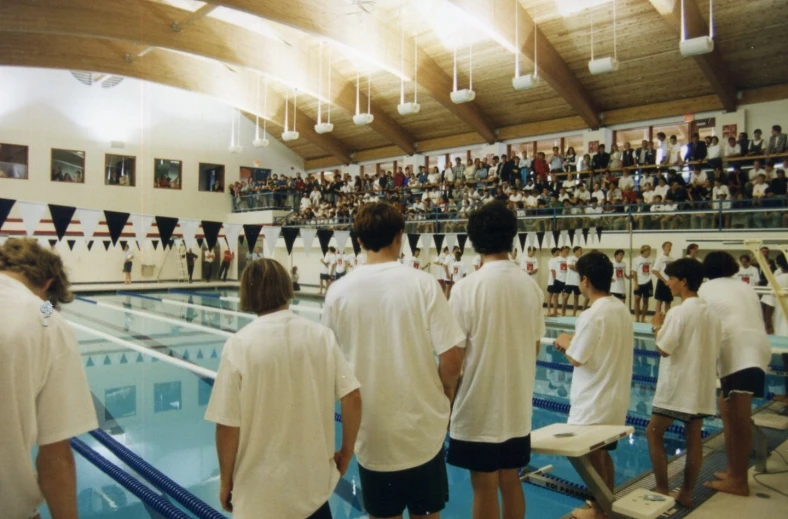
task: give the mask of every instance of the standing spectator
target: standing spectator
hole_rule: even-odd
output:
[[[499,489],[505,517],[525,517],[525,498],[517,470],[528,464],[530,459],[530,440],[536,359],[546,326],[541,311],[544,296],[535,281],[509,260],[508,253],[517,232],[516,217],[502,203],[491,203],[470,215],[468,223],[469,237],[480,256],[483,266],[478,272],[458,282],[451,293],[450,306],[465,336],[463,380],[454,403],[449,434],[448,464],[470,470],[473,490],[473,518],[500,518]],[[522,309],[531,309],[523,316]],[[503,393],[511,397],[498,398]]]
[[[636,162],[636,158],[634,150],[631,148],[631,144],[628,142],[624,142],[624,149],[621,154],[622,167],[626,168],[634,166]]]
[[[751,257],[747,254],[745,254],[739,257],[740,266],[736,277],[746,284],[754,288],[760,284],[760,273],[759,269],[752,265]]]
[[[298,292],[301,290],[299,282],[300,278],[300,274],[297,266],[293,266],[291,274],[293,290],[294,292]]]
[[[579,304],[580,288],[579,290],[580,278],[577,269],[577,262],[584,252],[581,246],[575,246],[572,250],[572,254],[567,257],[566,264],[567,268],[566,281],[563,292],[562,312],[562,316],[566,316],[566,312],[567,304],[570,294],[574,296],[573,303],[573,317],[576,317]]]
[[[644,322],[648,311],[649,301],[653,294],[653,284],[651,278],[651,272],[652,262],[650,258],[652,248],[648,245],[643,245],[640,249],[640,254],[633,263],[633,269],[631,273],[632,278],[636,280],[637,287],[633,293],[635,297],[634,305],[635,313],[635,322]],[[654,197],[656,202],[659,195]]]
[[[771,130],[771,134],[767,150],[767,155],[781,154],[785,152],[788,147],[788,137],[782,133],[781,125],[774,125]]]
[[[622,154],[619,149],[617,144],[613,143],[611,146],[610,159],[609,164],[609,168],[612,172],[616,172],[622,169]]]
[[[460,157],[455,157],[455,164],[453,168],[454,175],[456,179],[463,179],[464,177],[465,166],[463,165]]]
[[[291,280],[283,266],[274,260],[264,259],[250,265],[244,270],[240,286],[240,309],[256,313],[258,317],[226,342],[205,419],[216,423],[216,442],[221,482],[219,498],[223,508],[238,517],[262,517],[266,518],[305,517],[312,519],[327,519],[331,517],[328,501],[340,477],[345,473],[352,458],[361,417],[361,400],[358,383],[350,366],[341,353],[331,330],[289,312],[288,305],[293,296]],[[336,399],[341,402],[342,426],[342,447],[334,453],[334,408]]]
[[[674,166],[681,165],[682,160],[681,157],[681,144],[677,141],[677,137],[671,134],[668,148],[669,150],[669,159],[668,161],[669,165]]]
[[[605,170],[608,168],[610,160],[610,154],[605,151],[605,144],[599,144],[598,151],[593,157],[591,163],[591,168],[596,171],[599,170]]]
[[[624,257],[624,251],[620,249],[615,251],[613,266],[613,277],[611,285],[611,294],[622,301],[626,301],[626,280],[631,278],[631,276],[627,270],[627,264],[623,261]]]
[[[591,303],[590,308],[577,319],[575,335],[562,334],[555,340],[555,348],[566,355],[567,359],[574,367],[571,386],[569,424],[578,425],[624,425],[629,405],[633,359],[634,332],[630,313],[623,303],[610,295],[610,287],[613,274],[613,265],[604,253],[592,252],[580,258],[577,264],[581,292]],[[612,492],[615,481],[614,466],[609,451],[614,450],[618,444],[614,443],[589,454],[591,464]],[[573,516],[579,518],[593,518],[605,516],[595,503],[591,503],[591,508],[574,510]]]
[[[573,147],[570,146],[567,150],[564,161],[565,165],[566,171],[573,172],[577,171],[577,155]]]
[[[670,310],[673,300],[673,295],[667,284],[667,277],[666,268],[674,261],[670,255],[672,248],[672,242],[664,242],[662,245],[662,252],[657,258],[653,267],[653,273],[657,279],[657,282],[654,297],[656,301],[655,313],[662,313],[662,307],[664,302],[666,314]]]
[[[662,166],[668,165],[670,160],[670,152],[668,144],[666,141],[666,134],[663,132],[657,132],[657,143],[656,150],[655,163]]]
[[[700,140],[700,135],[696,133],[692,133],[692,141],[687,146],[687,151],[684,155],[684,162],[701,162],[706,160],[706,142]]]
[[[537,157],[534,161],[533,166],[533,174],[535,178],[535,184],[546,185],[548,180],[547,179],[549,171],[549,166],[546,160],[543,152],[538,152]]]
[[[227,278],[230,268],[232,262],[235,257],[235,253],[228,247],[224,252],[222,261],[219,272],[216,279],[222,278],[221,279],[226,282]]]
[[[747,149],[747,155],[752,156],[759,156],[764,154],[764,141],[762,138],[762,133],[760,129],[757,129],[753,132],[754,136],[752,140],[751,140]]]
[[[189,283],[192,283],[193,279],[193,274],[195,265],[195,261],[199,256],[193,252],[191,248],[188,248],[183,256],[186,262]]]
[[[740,157],[742,154],[741,148],[739,143],[737,143],[734,137],[730,137],[724,149],[724,157],[726,161],[731,158]]]
[[[707,147],[707,152],[706,161],[709,166],[713,168],[722,168],[722,150],[717,136],[712,136],[711,141],[711,145]]]
[[[350,362],[362,386],[362,422],[356,446],[364,505],[371,517],[400,517],[407,508],[411,517],[438,514],[448,501],[448,483],[443,451],[443,446],[462,363],[461,346],[466,339],[433,277],[422,271],[400,265],[397,261],[405,224],[402,214],[389,204],[377,203],[362,207],[353,225],[359,242],[368,255],[368,262],[327,293],[322,321],[334,331],[341,349]]]
[[[558,147],[554,146],[552,149],[552,153],[549,162],[550,169],[551,173],[564,172],[564,158],[561,154]]]
[[[134,255],[129,245],[125,244],[123,248],[124,256],[123,270],[124,276],[124,284],[131,284],[131,275],[133,263]]]
[[[770,294],[764,296],[761,301],[763,309],[763,314],[767,333],[779,336],[788,336],[788,321],[774,295]],[[776,265],[778,268],[774,274],[778,285],[776,288],[788,289],[788,263],[784,254],[780,253],[777,257]],[[761,284],[763,286],[768,286],[768,281],[759,269]]]
[[[204,281],[210,281],[213,267],[213,264],[215,260],[215,254],[214,250],[210,248],[206,248],[203,255],[203,277]]]
[[[83,368],[78,345],[71,328],[56,308],[73,300],[66,271],[59,256],[28,239],[9,239],[0,249],[0,304],[4,308],[0,321],[0,392],[5,396],[0,411],[0,456],[3,465],[0,471],[0,505],[3,517],[14,518],[36,517],[36,508],[46,500],[51,517],[74,518],[78,517],[76,471],[74,458],[69,439],[98,427],[95,410]],[[37,444],[38,451],[34,463],[30,453]]]

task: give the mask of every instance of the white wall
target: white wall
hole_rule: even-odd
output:
[[[238,180],[240,166],[256,166],[287,174],[303,170],[303,159],[273,138],[266,149],[253,148],[254,123],[241,117],[241,143],[244,149],[240,156],[229,153],[231,122],[237,113],[234,109],[207,96],[128,78],[114,88],[89,87],[80,83],[67,71],[3,67],[0,71],[0,143],[29,145],[29,180],[0,179],[0,196],[19,200],[47,202],[80,207],[179,217],[185,217],[223,221],[231,210],[229,194],[198,192],[198,164],[202,162],[225,165],[226,183]],[[50,148],[74,149],[86,152],[85,185],[50,181]],[[104,153],[137,156],[137,187],[104,186]],[[182,160],[182,190],[153,189],[153,167],[155,158]],[[112,149],[109,141],[123,141],[124,149]]]

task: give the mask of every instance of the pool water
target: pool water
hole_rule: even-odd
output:
[[[181,368],[106,341],[86,332],[77,331],[84,364],[97,407],[100,428],[169,477],[217,510],[221,510],[218,500],[218,464],[214,443],[214,425],[202,419],[212,390],[212,381]],[[217,370],[226,336],[248,324],[254,316],[239,314],[237,302],[222,300],[219,296],[237,298],[237,291],[224,291],[183,293],[177,291],[149,293],[144,296],[125,294],[85,296],[91,300],[114,305],[109,309],[79,299],[62,310],[65,317],[77,323],[211,370]],[[77,455],[80,517],[140,517],[141,503],[137,499]],[[552,402],[567,403],[572,374],[564,356],[550,346],[541,348],[534,397]],[[616,471],[616,484],[619,485],[651,469],[647,444],[642,428],[620,442],[613,454]],[[527,517],[560,517],[581,503],[578,499],[526,483]],[[357,465],[355,459],[331,499],[332,514],[339,518],[366,518],[361,502]],[[472,493],[468,471],[449,467],[450,500],[442,517],[450,519],[464,519],[470,516]],[[634,372],[642,377],[656,377],[659,361],[653,341],[637,339]],[[649,380],[632,383],[629,416],[649,418],[654,386]],[[553,465],[550,475],[566,481],[583,484],[566,458],[534,455],[529,466],[536,468]],[[543,407],[534,407],[533,429],[566,420],[566,413]],[[321,301],[304,297],[293,303],[292,309],[307,318],[318,321]],[[102,455],[133,474],[129,469],[89,435],[82,435],[81,439]],[[669,433],[666,439],[668,454],[679,454],[684,448],[683,437]],[[717,432],[722,424],[712,417],[704,423],[705,432]],[[337,422],[337,443],[341,438],[341,424]],[[548,334],[554,336],[561,331],[553,327]],[[198,325],[209,329],[192,329],[189,325]]]

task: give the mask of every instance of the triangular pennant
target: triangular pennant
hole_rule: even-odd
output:
[[[243,224],[244,233],[248,244],[248,249],[250,253],[254,251],[258,238],[262,229],[262,225],[256,224]]]
[[[125,353],[123,354],[122,355],[119,363],[122,364],[127,364],[128,362],[128,360]]]
[[[295,240],[299,233],[299,229],[294,227],[285,227],[281,229],[281,230],[285,243],[288,255],[292,255],[292,251]]]
[[[224,225],[225,239],[230,250],[235,251],[238,247],[238,241],[239,235],[242,229],[242,224],[229,224],[225,223]]]
[[[94,241],[92,240],[88,241],[86,243],[88,251],[91,251],[94,243]]]
[[[330,240],[333,234],[333,231],[329,229],[320,229],[317,231],[317,235],[321,248],[322,252],[324,256],[327,254]]]
[[[431,250],[432,243],[432,239],[433,235],[428,233],[426,233],[421,235],[421,246],[422,248],[425,252],[425,254],[429,253],[430,248]]]
[[[76,240],[67,240],[67,242],[69,249],[73,251],[74,245],[76,244]]]
[[[86,362],[86,367],[92,367],[95,365],[93,360],[92,357],[89,357],[87,363]]]
[[[351,242],[354,252],[354,253],[357,257],[361,252],[360,242],[358,241],[358,237],[355,231],[351,231],[350,236]]]
[[[416,248],[418,248],[418,244],[420,237],[420,235],[416,234],[407,234],[408,243],[410,247],[411,254],[414,255],[415,253]]]
[[[185,247],[189,249],[195,248],[197,244],[195,238],[197,230],[200,224],[200,222],[196,220],[183,220],[182,218],[179,222],[181,233]]]
[[[457,237],[458,244],[461,252],[463,255],[467,239],[467,234],[458,234]]]
[[[42,203],[18,202],[17,206],[21,215],[26,232],[29,237],[34,235],[46,209],[46,205]]]
[[[1,229],[15,203],[15,200],[0,198],[0,229]]]
[[[206,221],[202,221],[202,226],[205,239],[208,249],[214,249],[216,245],[217,238],[222,226],[221,222]]]
[[[528,243],[530,247],[535,247],[536,245],[536,237],[535,233],[531,232],[532,233],[527,233],[528,237]]]
[[[106,354],[104,361],[103,360],[103,365],[111,365],[111,360],[109,356],[107,355]]]
[[[84,236],[86,240],[92,240],[94,233],[97,228],[102,216],[102,212],[98,210],[86,209],[77,209],[75,216],[79,221]]]
[[[211,354],[210,357],[211,359],[215,359],[218,358],[217,350],[215,349],[213,349]]]
[[[154,250],[157,250],[159,242],[159,240],[152,240],[151,242],[153,246]]]
[[[281,226],[263,226],[263,232],[268,251],[269,256],[273,257],[278,238],[281,232]]]
[[[587,245],[588,243],[589,228],[585,227],[583,228],[582,229],[582,235],[584,240],[584,244]]]
[[[111,244],[111,241],[107,240],[105,240],[104,239],[103,244],[105,248],[105,251],[109,251],[108,250]]]
[[[51,248],[55,248],[56,244],[57,246],[58,240],[56,239],[49,239],[48,242]]]
[[[526,246],[525,248],[526,239],[528,235],[528,233],[519,233],[519,236],[518,234],[520,245],[522,250],[525,251]]]
[[[122,240],[119,242],[121,249],[125,249],[125,248],[127,245],[127,241]]]
[[[451,233],[446,235],[446,248],[450,249],[449,250],[449,251],[453,251],[455,244],[456,246],[457,235],[453,233]],[[441,252],[440,250],[439,253]]]
[[[344,252],[346,245],[350,232],[346,230],[335,230],[334,233],[334,237],[336,241],[338,252]]]
[[[104,212],[111,240],[113,245],[117,244],[117,242],[122,233],[129,218],[130,214],[126,213],[109,211],[105,210]]]
[[[132,224],[138,246],[141,248],[144,243],[153,222],[154,217],[146,215],[135,214],[130,215],[129,220]]]
[[[307,256],[309,255],[316,235],[317,234],[317,230],[313,228],[301,228],[300,235],[302,240],[304,252]]]
[[[552,230],[552,235],[554,242],[554,247],[559,247],[559,242],[560,232],[556,230],[554,230],[553,232]]]
[[[201,249],[202,249],[205,242],[204,238],[197,238],[196,240],[197,246]]]
[[[433,237],[436,249],[439,254],[445,238],[445,235],[441,233],[442,234],[434,234]]]
[[[58,240],[62,240],[65,235],[68,228],[76,211],[76,207],[49,204],[50,215],[51,215],[58,239]]]
[[[574,240],[576,231],[574,228],[568,230],[568,235],[571,247],[572,246],[574,246]]]
[[[540,231],[536,233],[539,245],[540,250],[541,250],[543,246],[544,236],[545,238],[545,233],[544,231]]]
[[[138,355],[136,359],[136,363],[140,363],[144,362],[144,359],[141,353],[138,353]]]
[[[601,243],[601,238],[603,231],[603,227],[597,226],[596,229],[597,240]]]
[[[204,355],[202,349],[199,349],[196,356],[197,359],[203,359],[204,357]]]
[[[174,230],[178,223],[178,218],[156,216],[155,219],[160,239],[165,248],[168,243],[169,244]]]

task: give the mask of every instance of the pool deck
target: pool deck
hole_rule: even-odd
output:
[[[71,286],[72,291],[76,293],[95,292],[115,292],[119,290],[130,291],[140,291],[170,289],[188,289],[195,290],[208,288],[212,289],[217,288],[238,288],[238,282],[234,280],[225,282],[219,281],[212,281],[208,282],[196,281],[192,283],[172,281],[168,282],[154,282],[156,281],[133,282],[128,285],[121,282],[107,283],[95,283],[75,284]]]

